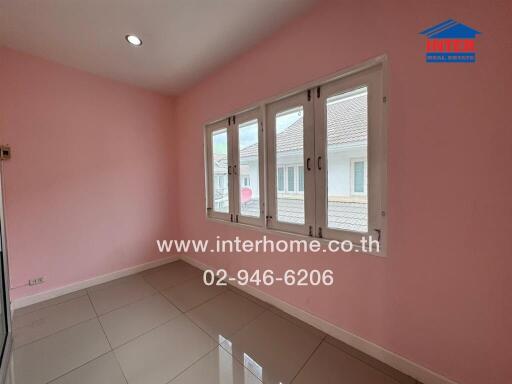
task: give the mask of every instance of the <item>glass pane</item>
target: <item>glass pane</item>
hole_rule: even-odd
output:
[[[327,219],[329,228],[360,232],[368,232],[368,216],[367,179],[365,165],[367,161],[368,135],[368,119],[367,86],[359,89],[330,97],[326,101],[327,141],[327,192],[328,196],[327,207]]]
[[[227,150],[228,144],[227,129],[223,129],[212,132],[213,170],[214,174],[213,193],[214,204],[213,209],[214,211],[228,213],[229,209],[228,168]]]
[[[238,133],[240,160],[239,158],[240,196],[240,213],[244,216],[260,217],[259,177],[259,153],[258,130],[258,120],[255,119],[239,125],[239,129]]]
[[[283,167],[279,167],[277,170],[277,187],[278,191],[284,191],[284,169]]]
[[[300,166],[299,177],[304,177],[303,160],[303,139],[304,135],[303,122],[303,107],[301,106],[281,112],[276,115],[276,143],[277,191],[277,220],[281,222],[300,224],[304,224],[305,220],[304,205],[304,194],[300,194],[294,193],[295,189],[294,168]],[[285,180],[284,167],[288,167],[287,183],[288,191],[284,192],[284,182]]]
[[[365,171],[364,166],[365,162],[363,161],[357,161],[355,162],[354,163],[354,171],[353,169],[354,177],[354,192],[357,193],[364,193],[365,187]]]
[[[299,166],[298,169],[298,190],[299,192],[303,192],[304,190],[304,168],[303,166]]]
[[[288,190],[289,192],[293,192],[295,189],[295,185],[294,176],[295,176],[293,167],[288,167]]]

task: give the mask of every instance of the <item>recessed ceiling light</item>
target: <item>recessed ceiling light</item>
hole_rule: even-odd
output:
[[[135,46],[139,46],[142,45],[142,41],[138,36],[130,34],[129,34],[125,36],[125,39],[131,44]]]

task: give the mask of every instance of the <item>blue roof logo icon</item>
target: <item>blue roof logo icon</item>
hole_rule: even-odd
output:
[[[449,19],[434,26],[427,28],[419,33],[427,37],[426,54],[426,59],[427,63],[473,63],[476,61],[475,46],[475,37],[482,33],[453,19]]]
[[[452,19],[450,19],[431,27],[426,29],[419,33],[426,36],[430,39],[437,38],[458,39],[462,39],[475,38],[480,32],[474,29]]]

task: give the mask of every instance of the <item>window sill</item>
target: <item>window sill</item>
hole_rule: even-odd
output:
[[[313,237],[269,228],[265,226],[263,227],[242,223],[233,222],[225,220],[206,216],[207,222],[219,223],[241,229],[245,229],[259,232],[265,235],[280,236],[293,240],[317,240],[324,249],[332,241],[342,242],[343,240],[332,239]],[[324,254],[332,254],[337,253],[342,254],[351,253],[381,257],[387,257],[385,243],[381,243],[379,252],[373,251],[372,252],[364,251],[360,245],[354,244],[352,252],[345,252],[341,251],[335,252],[323,251],[317,253]]]

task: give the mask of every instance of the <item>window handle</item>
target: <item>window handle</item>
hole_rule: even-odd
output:
[[[310,162],[311,160],[308,156],[306,163],[306,167],[308,171],[311,171]]]
[[[317,160],[318,171],[319,170],[323,169],[322,168],[321,162],[322,158],[320,155]]]
[[[232,167],[230,164],[228,167],[228,175],[231,175],[232,173]]]

